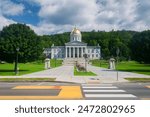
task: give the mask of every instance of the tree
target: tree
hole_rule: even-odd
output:
[[[146,63],[150,63],[150,30],[146,31],[144,31],[140,33],[138,33],[134,35],[132,40],[131,42],[132,58],[137,61]]]
[[[37,60],[41,54],[43,50],[43,47],[41,45],[41,41],[38,36],[34,33],[34,31],[29,28],[31,27],[24,25],[26,24],[11,24],[11,25],[4,27],[2,31],[0,33],[0,50],[1,54],[0,55],[0,59],[3,60],[10,62],[13,62],[15,59],[16,48],[19,48],[19,62],[25,62]]]

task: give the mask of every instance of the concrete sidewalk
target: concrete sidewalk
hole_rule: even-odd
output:
[[[93,66],[89,65],[88,66],[88,70],[93,72],[97,74],[97,76],[74,76],[74,66],[62,66],[55,68],[42,71],[29,74],[20,76],[0,76],[0,78],[56,78],[56,81],[64,82],[81,83],[108,83],[125,82],[129,82],[123,78],[150,78],[150,75],[144,75],[135,73],[127,72],[118,71],[118,81],[117,78],[117,71],[115,71],[103,68]]]
[[[150,78],[150,75],[146,75],[135,73],[120,71],[118,71],[118,81],[117,78],[117,71],[104,68],[97,67],[89,65],[88,66],[88,70],[93,72],[97,74],[99,76],[100,80],[100,82],[104,83],[108,83],[121,82],[129,82],[123,78]]]

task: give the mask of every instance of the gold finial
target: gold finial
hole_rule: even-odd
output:
[[[77,29],[77,26],[75,24],[74,29]]]

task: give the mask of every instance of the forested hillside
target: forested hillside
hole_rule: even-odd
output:
[[[19,61],[22,62],[34,61],[37,60],[42,59],[42,52],[44,48],[49,48],[53,44],[59,46],[63,45],[67,42],[69,41],[70,33],[71,32],[67,32],[62,34],[48,35],[38,36],[34,31],[29,28],[31,27],[24,25],[26,24],[12,24],[8,26],[3,28],[0,32],[0,60],[4,60],[9,62],[13,62],[14,60],[16,50],[19,46]],[[81,30],[82,36],[82,41],[86,43],[91,46],[99,44],[101,46],[102,54],[103,59],[107,59],[111,57],[112,56],[116,57],[116,51],[119,47],[119,56],[120,60],[126,60],[130,59],[146,63],[150,63],[150,31],[137,32],[133,31],[124,31],[126,30],[118,31],[113,31],[113,30],[109,32],[101,31],[95,32],[97,31],[86,32],[82,32]]]

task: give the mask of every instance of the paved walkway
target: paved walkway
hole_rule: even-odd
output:
[[[71,66],[62,66],[55,68],[38,72],[33,73],[25,75],[19,76],[0,76],[0,78],[10,77],[25,78],[41,78],[39,77],[46,78],[56,78],[56,81],[70,82],[77,83],[87,83],[96,81],[96,83],[107,83],[122,82],[126,82],[128,81],[123,79],[128,77],[133,78],[150,78],[150,75],[144,75],[135,73],[127,72],[123,72],[119,71],[118,74],[118,82],[117,79],[117,72],[112,70],[107,69],[93,66],[89,65],[88,66],[88,70],[93,72],[97,74],[97,76],[74,76],[73,73],[74,70],[72,69],[75,67]]]
[[[112,70],[104,68],[97,67],[89,65],[88,66],[88,70],[93,72],[95,73],[99,76],[100,80],[100,82],[108,83],[119,82],[126,82],[128,81],[123,78],[150,78],[150,75],[146,75],[134,73],[128,72],[118,71],[118,82],[117,79],[117,71]]]

